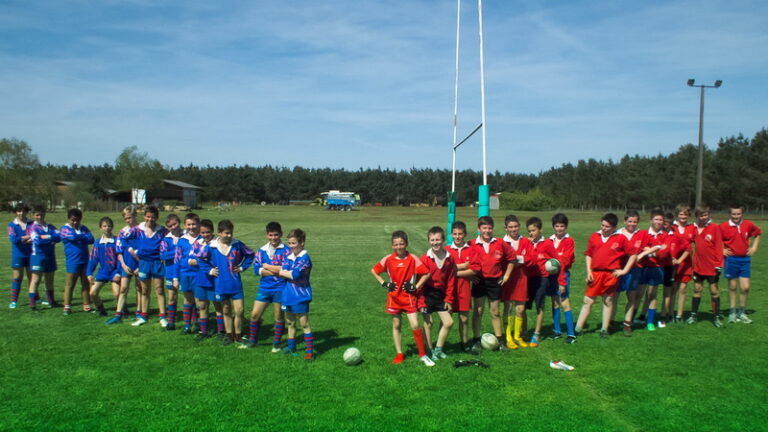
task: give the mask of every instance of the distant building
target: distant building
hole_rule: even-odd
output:
[[[489,204],[489,208],[492,210],[498,210],[500,207],[500,203],[499,198],[501,193],[495,193],[490,195]]]
[[[148,191],[148,196],[153,200],[176,201],[183,202],[184,205],[192,209],[199,208],[199,192],[203,188],[184,182],[175,180],[163,179],[161,188],[154,190]]]

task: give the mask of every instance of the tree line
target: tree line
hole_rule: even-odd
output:
[[[451,180],[451,170],[424,168],[394,170],[386,168],[344,169],[237,165],[227,166],[165,166],[133,146],[123,150],[113,164],[93,165],[74,165],[41,164],[29,145],[19,139],[1,139],[0,147],[0,202],[23,201],[29,202],[64,199],[88,202],[103,196],[105,189],[126,190],[136,187],[152,190],[164,179],[180,180],[200,187],[203,201],[224,201],[286,203],[296,200],[314,200],[322,191],[335,190],[353,191],[360,194],[364,204],[405,205],[420,203],[443,206],[447,203]],[[524,210],[542,210],[556,208],[605,209],[669,207],[679,203],[693,203],[698,147],[687,143],[669,155],[643,156],[625,156],[618,161],[589,159],[565,164],[536,174],[504,173],[497,171],[487,175],[493,192],[501,192],[502,207]],[[704,149],[704,201],[714,208],[723,208],[739,202],[752,209],[765,209],[768,196],[763,192],[768,189],[768,132],[764,128],[750,140],[741,135],[720,139],[715,149]],[[457,202],[467,206],[477,200],[477,187],[482,181],[482,172],[464,169],[457,173]],[[69,197],[59,197],[53,185],[55,180],[73,181],[76,185],[68,191]]]

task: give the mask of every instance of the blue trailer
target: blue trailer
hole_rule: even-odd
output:
[[[353,207],[361,205],[360,196],[352,192],[343,192],[335,190],[321,193],[324,203],[327,207],[328,210],[351,211]]]

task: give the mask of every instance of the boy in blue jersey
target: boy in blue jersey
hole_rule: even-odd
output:
[[[277,267],[282,268],[291,250],[281,242],[282,228],[278,222],[269,222],[266,227],[266,235],[268,242],[257,251],[254,263],[254,273],[261,278],[259,288],[253,306],[249,328],[249,337],[247,345],[252,348],[258,341],[258,334],[261,323],[261,318],[268,304],[272,303],[275,320],[272,353],[280,352],[279,346],[284,329],[284,317],[281,307],[283,290],[285,286],[285,279],[280,277],[278,272],[273,271]],[[274,265],[273,270],[265,268],[264,264]]]
[[[189,265],[189,259],[194,243],[200,238],[200,219],[198,215],[194,213],[189,213],[185,215],[184,226],[185,231],[176,244],[174,261],[175,265],[174,285],[181,291],[183,298],[183,334],[192,334],[192,320],[195,309],[195,280],[198,268]],[[174,329],[166,327],[167,331]],[[207,297],[203,300],[208,301]],[[212,227],[210,231],[212,235]]]
[[[182,234],[179,217],[175,214],[168,214],[165,225],[169,232],[163,239],[164,247],[161,256],[165,270],[165,287],[167,291],[167,298],[166,317],[167,323],[165,327],[166,330],[175,330],[176,307],[176,303],[178,291],[178,282],[175,259],[177,244]]]
[[[165,327],[167,323],[165,316],[165,304],[164,281],[165,273],[162,261],[160,257],[165,247],[162,239],[169,233],[165,227],[157,224],[159,210],[154,206],[148,206],[144,212],[144,222],[133,228],[126,237],[127,240],[135,240],[135,246],[129,246],[128,251],[138,262],[138,277],[141,294],[140,303],[140,314],[132,324],[134,326],[140,326],[147,323],[151,289],[154,287],[156,294],[161,326]]]
[[[304,248],[306,237],[305,231],[298,229],[294,229],[287,235],[287,244],[291,252],[281,268],[267,264],[263,266],[272,271],[277,271],[280,277],[287,281],[282,295],[282,309],[285,313],[288,340],[285,352],[292,355],[296,355],[296,320],[302,328],[305,347],[304,361],[311,361],[315,359],[314,347],[314,339],[310,325],[309,316],[309,305],[312,300],[312,288],[310,284],[310,275],[312,268],[312,261]]]
[[[18,204],[13,208],[16,215],[15,219],[8,224],[8,234],[11,245],[11,265],[12,271],[11,296],[9,308],[16,309],[24,273],[26,272],[28,281],[30,277],[29,265],[32,246],[30,237],[27,233],[27,226],[33,222],[26,218],[30,208],[24,204]]]
[[[115,315],[106,322],[106,324],[114,324],[121,323],[123,314],[127,312],[127,297],[131,281],[138,271],[138,264],[135,258],[127,250],[134,241],[127,238],[129,234],[137,225],[135,208],[129,206],[122,209],[122,217],[126,224],[120,231],[116,240],[116,249],[118,264],[118,272],[120,276],[120,291],[117,300]],[[139,314],[139,296],[137,287],[136,303],[137,317]]]
[[[200,262],[201,270],[215,277],[214,287],[216,300],[221,302],[227,338],[224,339],[224,346],[234,343],[242,344],[243,287],[240,273],[247,269],[254,261],[254,252],[240,241],[233,238],[234,227],[231,221],[225,219],[218,223],[218,237],[204,248]]]
[[[209,262],[203,260],[202,256],[205,249],[213,239],[213,225],[212,221],[205,219],[200,222],[199,237],[192,245],[188,258],[188,265],[195,271],[194,288],[199,316],[200,331],[195,340],[199,342],[209,338],[208,329],[209,304],[213,301],[217,316],[222,314],[222,305],[216,298],[214,284],[215,278],[208,273],[212,267]],[[225,337],[227,333],[223,333]]]
[[[113,223],[112,219],[108,217],[104,217],[99,222],[99,226],[101,233],[100,239],[94,243],[91,252],[86,270],[91,287],[90,295],[98,311],[101,316],[108,316],[99,293],[104,284],[111,283],[113,296],[117,300],[120,290],[120,278],[117,258],[116,239],[112,233],[113,227]],[[96,273],[97,266],[100,270]]]
[[[82,211],[76,208],[68,209],[67,217],[68,223],[62,226],[60,230],[61,241],[64,245],[64,249],[66,261],[66,272],[64,292],[64,316],[71,315],[71,302],[74,288],[79,278],[81,285],[81,293],[84,312],[90,312],[90,287],[86,269],[89,257],[89,250],[88,246],[94,243],[94,238],[89,229],[81,224],[82,218]]]
[[[30,267],[32,274],[30,278],[29,292],[30,306],[31,310],[36,310],[36,302],[38,298],[38,289],[41,279],[44,279],[49,304],[52,308],[58,306],[55,301],[54,294],[54,274],[57,269],[55,253],[55,243],[60,242],[60,236],[55,226],[45,222],[46,210],[44,206],[35,206],[33,209],[33,215],[34,223],[27,225],[27,235],[31,238],[32,248],[30,258]]]

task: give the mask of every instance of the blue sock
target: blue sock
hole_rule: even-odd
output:
[[[569,311],[564,312],[565,319],[566,321],[567,331],[569,336],[575,336],[574,322],[573,317],[573,312],[569,310]]]
[[[287,346],[289,350],[293,351],[297,350],[296,349],[297,342],[295,338],[289,338],[287,342]]]
[[[647,312],[647,324],[654,324],[655,322],[655,314],[656,310],[654,309],[649,308]]]
[[[552,309],[553,317],[553,329],[554,333],[558,334],[562,334],[560,308],[554,308]]]

